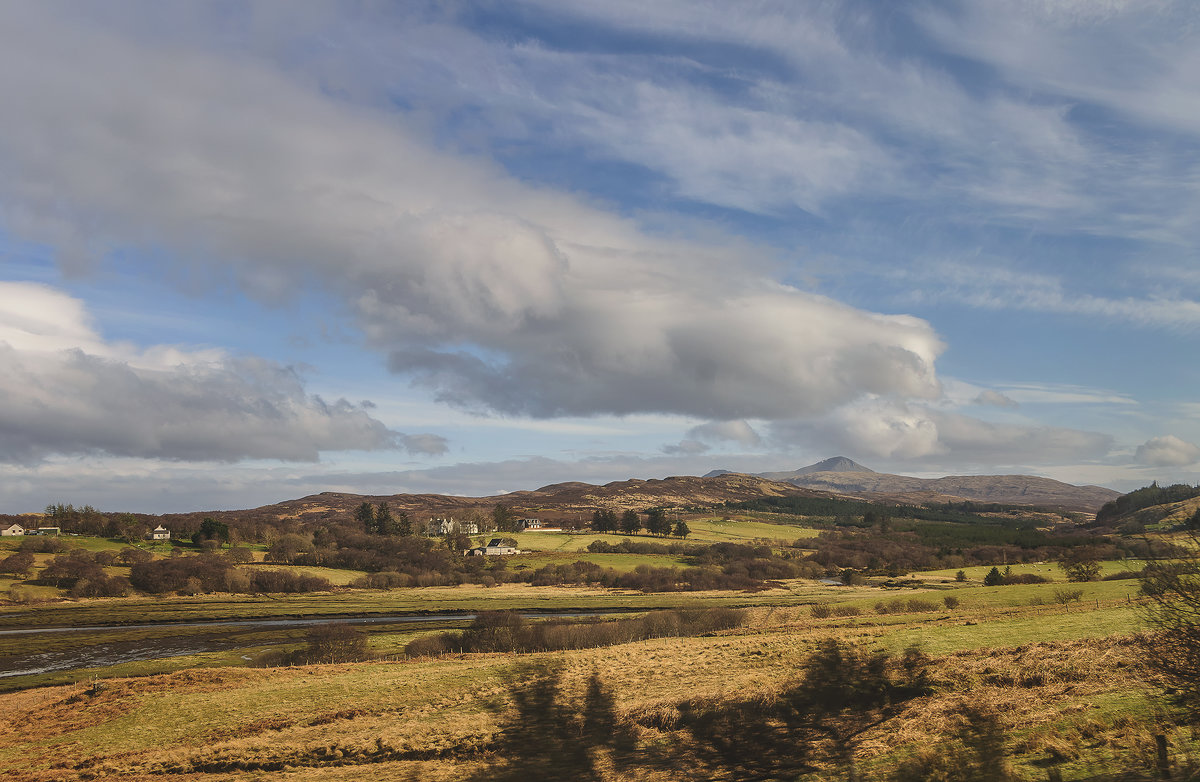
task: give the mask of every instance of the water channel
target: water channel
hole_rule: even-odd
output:
[[[446,613],[357,616],[331,616],[312,618],[213,620],[202,622],[142,624],[137,625],[21,628],[0,630],[0,648],[5,637],[30,637],[63,638],[61,634],[86,633],[93,637],[106,634],[116,635],[141,630],[159,631],[155,638],[100,640],[74,646],[68,645],[28,654],[5,655],[0,651],[0,679],[23,676],[109,666],[136,661],[198,654],[242,647],[265,645],[262,641],[248,643],[237,638],[238,631],[247,632],[334,623],[366,625],[448,622],[465,624],[476,617],[470,613]],[[583,618],[623,612],[618,611],[592,610],[588,611],[553,613],[522,613],[524,618]],[[178,635],[169,634],[171,629],[179,629]]]

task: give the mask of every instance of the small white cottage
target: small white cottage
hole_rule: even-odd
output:
[[[170,540],[171,536],[170,531],[161,525],[159,525],[146,536],[152,541]]]
[[[20,525],[15,523],[6,528],[0,529],[0,536],[23,536],[25,533],[25,529]]]

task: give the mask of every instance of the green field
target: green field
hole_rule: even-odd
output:
[[[726,521],[719,518],[687,519],[691,534],[684,540],[672,537],[663,538],[643,533],[632,535],[595,533],[590,531],[568,532],[529,531],[504,534],[517,540],[519,549],[535,551],[584,551],[592,541],[603,540],[614,545],[624,541],[665,544],[672,543],[708,544],[722,542],[745,543],[770,543],[779,541],[790,543],[797,539],[815,536],[819,531],[810,527],[779,524],[741,519]]]
[[[1051,764],[1069,782],[1136,765],[1155,731],[1168,731],[1177,758],[1198,750],[1195,739],[1165,723],[1152,685],[1139,678],[1134,635],[1145,629],[1136,578],[1071,584],[1055,563],[1013,564],[1013,574],[1035,573],[1050,583],[983,587],[990,566],[944,569],[891,578],[875,575],[852,587],[789,578],[757,591],[645,593],[580,586],[542,587],[513,583],[374,590],[344,588],[363,572],[304,566],[292,568],[331,580],[333,591],[310,594],[158,596],[64,600],[62,590],[3,580],[36,600],[0,609],[0,628],[115,626],[119,629],[0,636],[0,659],[110,652],[118,658],[103,665],[0,679],[0,710],[14,729],[0,732],[0,777],[33,782],[103,778],[239,780],[455,780],[469,777],[496,760],[487,753],[506,717],[513,692],[536,666],[557,666],[567,692],[579,693],[593,672],[609,687],[619,719],[660,726],[641,736],[645,750],[668,746],[678,703],[691,698],[765,697],[788,685],[820,641],[830,638],[896,653],[916,644],[929,657],[934,691],[865,739],[860,754],[866,778],[883,782],[898,762],[942,741],[962,703],[985,704],[1001,715],[1016,779],[1043,781]],[[405,647],[412,639],[466,627],[465,614],[504,609],[533,614],[581,611],[640,612],[713,607],[746,608],[743,627],[693,636],[645,638],[602,648],[524,654],[485,653],[409,659]],[[362,624],[373,659],[355,663],[257,668],[255,660],[276,659],[306,646],[307,625],[212,625],[213,621],[308,617],[377,617],[392,614],[448,614],[435,622]],[[585,560],[617,571],[686,565],[686,555],[587,553],[591,541],[679,544],[678,539],[542,531],[515,535],[524,553],[503,560],[510,571]],[[693,532],[684,545],[730,542],[785,546],[818,530],[755,518],[688,520]],[[120,659],[120,649],[152,651],[194,642],[205,649],[142,660]],[[67,537],[88,550],[121,549],[124,542]],[[1136,571],[1141,561],[1102,562],[1102,575]],[[635,778],[668,782],[680,778],[660,769]],[[829,606],[836,614],[818,619],[815,606]],[[1064,605],[1058,598],[1072,589],[1081,594]],[[839,778],[833,770],[804,782]]]

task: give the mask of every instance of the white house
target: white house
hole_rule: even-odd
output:
[[[171,536],[170,531],[161,525],[159,525],[147,535],[148,539],[156,541],[165,540],[170,540]]]
[[[445,535],[457,532],[469,535],[479,534],[478,524],[473,521],[457,522],[452,518],[431,518],[428,527],[429,535]]]
[[[541,529],[543,525],[540,519],[534,518],[526,518],[520,520],[519,524],[522,529]]]
[[[465,553],[472,556],[495,556],[517,554],[522,553],[514,547],[502,544],[502,539],[493,539],[485,546],[467,550]]]
[[[15,523],[6,528],[0,529],[0,536],[21,536],[25,534],[25,529],[20,525]]]

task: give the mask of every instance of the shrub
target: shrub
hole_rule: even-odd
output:
[[[344,623],[317,624],[307,632],[308,645],[303,655],[312,662],[347,662],[361,660],[368,656],[368,641],[366,633]]]
[[[20,551],[0,560],[0,574],[13,575],[23,578],[28,576],[33,567],[34,562],[34,558],[33,554],[26,551]]]
[[[844,606],[835,606],[831,609],[834,616],[847,617],[859,616],[862,612],[861,607],[846,605]]]
[[[518,613],[507,611],[481,612],[468,629],[461,632],[448,632],[416,639],[406,646],[406,654],[413,656],[433,656],[457,651],[470,652],[526,652],[594,648],[656,637],[693,636],[743,626],[748,614],[743,609],[713,608],[697,610],[654,611],[640,617],[605,620],[579,620],[557,619],[530,623]]]
[[[952,595],[946,595],[941,599],[946,608],[951,610],[955,609],[959,606],[960,602],[958,598]]]
[[[1025,573],[1021,574],[1007,574],[1003,576],[1001,584],[1006,585],[1049,583],[1051,579],[1032,573]]]
[[[832,607],[827,604],[817,604],[812,606],[811,613],[814,618],[821,619],[829,618],[833,613]]]

